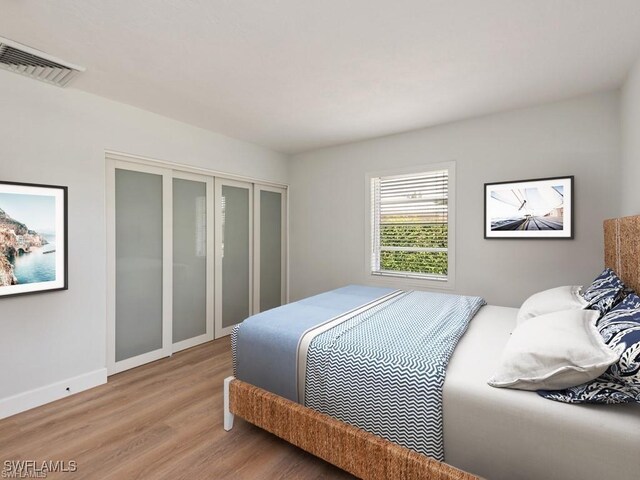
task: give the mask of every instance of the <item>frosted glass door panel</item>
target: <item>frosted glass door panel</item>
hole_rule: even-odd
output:
[[[115,177],[116,276],[115,341],[115,360],[119,361],[161,349],[163,345],[163,304],[163,179],[161,175],[126,170],[115,169]]]
[[[206,334],[207,326],[207,212],[206,183],[178,178],[173,178],[173,344]]]
[[[221,284],[221,327],[225,329],[243,321],[251,314],[251,244],[252,240],[251,215],[251,192],[250,187],[236,186],[222,183],[221,188],[221,252],[221,277],[215,280]]]
[[[282,194],[278,192],[260,190],[260,239],[260,262],[259,266],[260,284],[260,311],[264,311],[281,305],[282,301],[282,203]]]

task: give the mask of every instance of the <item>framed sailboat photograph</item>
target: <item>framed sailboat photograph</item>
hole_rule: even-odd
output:
[[[8,182],[0,181],[0,297],[68,289],[67,187],[48,185]]]
[[[573,228],[573,176],[560,177],[485,184],[485,200],[484,238],[539,239],[572,239],[574,235]]]

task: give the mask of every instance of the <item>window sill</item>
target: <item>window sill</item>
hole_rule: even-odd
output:
[[[378,272],[374,272],[370,271],[369,274],[373,281],[380,284],[385,284],[393,287],[398,286],[411,286],[416,287],[449,290],[454,289],[454,283],[451,277],[444,278],[439,276],[434,276],[415,274],[396,272],[388,272],[384,271]]]

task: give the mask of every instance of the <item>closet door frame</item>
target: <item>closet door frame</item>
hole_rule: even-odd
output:
[[[272,192],[281,194],[281,305],[288,303],[288,234],[288,209],[287,188],[270,186],[256,183],[254,186],[254,200],[253,204],[254,218],[253,239],[254,237],[253,271],[259,273],[253,277],[253,314],[260,313],[260,275],[261,249],[260,234],[261,230],[260,226],[261,216],[261,192],[264,191]]]
[[[214,275],[215,257],[214,211],[215,207],[214,198],[214,177],[174,170],[172,173],[172,183],[174,178],[198,182],[205,183],[206,187],[206,253],[207,257],[206,264],[206,333],[172,344],[172,352],[174,353],[210,341],[214,339],[214,319],[215,315],[214,306],[214,292],[215,284]],[[171,286],[171,294],[173,299],[173,283]],[[173,318],[171,327],[173,329]],[[171,235],[173,238],[173,229]]]
[[[172,319],[173,297],[172,287],[173,273],[173,215],[172,194],[173,172],[169,169],[112,159],[107,159],[107,285],[107,375],[111,375],[172,355]],[[162,284],[162,348],[119,361],[115,359],[116,344],[116,222],[115,199],[116,191],[115,174],[117,169],[158,175],[162,177],[162,232],[163,237]]]
[[[222,224],[223,216],[221,213],[222,197],[222,186],[228,186],[247,189],[249,197],[248,201],[249,209],[249,217],[248,221],[249,233],[249,283],[248,287],[249,293],[248,299],[249,311],[251,315],[253,311],[253,282],[254,266],[253,253],[255,245],[253,228],[254,228],[253,213],[253,196],[254,192],[253,184],[249,182],[234,180],[222,177],[215,177],[215,190],[214,201],[217,211],[215,218],[215,277],[217,281],[215,283],[215,326],[214,330],[216,339],[230,335],[235,325],[223,327],[222,309],[223,303],[223,294],[222,290],[223,282],[222,263],[223,244]]]

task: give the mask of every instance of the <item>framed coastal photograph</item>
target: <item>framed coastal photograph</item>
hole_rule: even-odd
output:
[[[543,238],[550,239],[573,239],[573,175],[565,177],[547,178],[485,184],[485,203],[484,238],[490,239],[494,238],[531,239]]]
[[[67,187],[46,185],[5,182],[0,181],[0,297],[56,290],[64,290],[68,289],[67,254]]]

